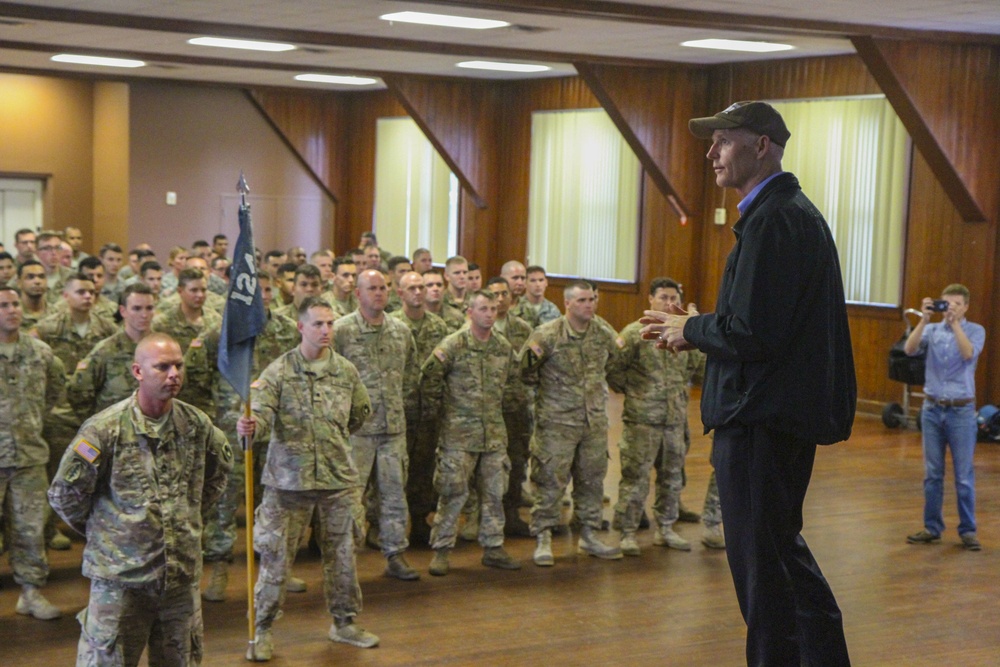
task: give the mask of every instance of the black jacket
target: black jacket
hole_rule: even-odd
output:
[[[823,216],[805,196],[793,174],[783,172],[764,186],[733,229],[738,242],[728,257],[715,312],[691,318],[684,328],[684,338],[708,354],[701,405],[705,431],[728,424],[762,425],[824,445],[849,438],[853,422],[857,395],[853,358],[839,259],[833,238]]]

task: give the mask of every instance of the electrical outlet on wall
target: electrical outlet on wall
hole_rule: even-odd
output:
[[[172,206],[177,204],[177,193],[169,190],[166,194],[166,204]]]

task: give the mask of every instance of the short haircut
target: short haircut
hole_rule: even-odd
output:
[[[649,288],[649,295],[653,297],[659,289],[671,288],[675,289],[679,293],[682,291],[679,283],[668,277],[659,277],[651,281]]]
[[[52,239],[61,239],[61,235],[48,231],[44,231],[36,236],[36,243],[40,244],[45,241]]]
[[[212,259],[210,263],[212,270],[216,268],[217,263],[222,262],[226,262],[230,261],[225,257],[217,256]]]
[[[81,270],[85,269],[92,270],[99,268],[103,268],[103,264],[99,257],[89,256],[79,261],[78,268]]]
[[[205,280],[205,274],[201,269],[193,268],[187,268],[182,270],[178,276],[178,288],[183,288],[190,282],[197,280]]]
[[[430,249],[424,248],[419,248],[414,251],[412,255],[413,261],[416,261],[418,257],[425,255],[431,255]]]
[[[152,290],[145,283],[137,282],[128,285],[120,294],[118,300],[118,304],[124,307],[127,303],[128,296],[135,294],[140,294],[154,296]]]
[[[411,264],[410,259],[404,256],[394,256],[389,259],[388,264],[388,268],[390,272],[395,270],[396,267],[403,263],[407,264]]]
[[[447,259],[445,263],[445,269],[458,264],[468,264],[468,261],[463,256],[457,255]]]
[[[375,244],[377,244],[377,239],[376,234],[372,231],[366,231],[361,234],[361,238],[365,239],[369,239]]]
[[[181,246],[175,246],[170,249],[169,255],[169,261],[173,262],[176,258],[179,255],[187,252],[187,249]]]
[[[273,276],[267,271],[262,269],[258,269],[256,273],[257,280],[264,280],[271,281]]]
[[[210,247],[209,243],[205,240],[199,239],[192,244],[192,248]]]
[[[470,304],[476,297],[483,297],[487,299],[492,302],[496,300],[497,296],[491,291],[480,289],[473,292],[472,293],[469,300]]]
[[[146,261],[141,264],[140,269],[140,276],[144,276],[147,272],[153,270],[162,272],[162,266],[158,262],[154,261]]]
[[[486,287],[489,287],[495,284],[504,284],[509,290],[509,283],[506,278],[500,276],[496,276],[489,279],[486,284]]]
[[[17,274],[18,278],[21,278],[25,267],[36,266],[42,267],[44,272],[44,267],[41,262],[37,260],[31,259],[26,261],[19,266]]]
[[[311,308],[315,308],[319,307],[329,309],[335,312],[333,308],[327,300],[319,296],[309,296],[303,300],[298,309],[298,320],[301,321]]]
[[[13,263],[14,259],[13,256],[8,252],[4,251],[0,252],[0,261],[5,260],[11,260]]]
[[[584,279],[575,279],[565,286],[563,291],[565,299],[569,299],[574,297],[576,292],[580,290],[586,290],[593,291],[594,287],[590,282]]]
[[[99,255],[102,259],[107,252],[116,252],[122,255],[122,248],[118,244],[112,243],[106,243],[100,248]]]
[[[332,251],[325,249],[321,249],[313,252],[310,256],[310,260],[316,259],[316,258],[321,256],[332,257]]]
[[[227,240],[228,242],[228,237],[224,234],[219,233],[221,234],[219,234],[214,235],[212,240],[213,244],[214,245],[217,241],[222,240]]]
[[[93,283],[93,279],[89,276],[81,272],[70,275],[65,281],[62,290],[65,291],[72,282],[89,282]]]
[[[429,269],[422,274],[423,276],[427,276],[428,274],[432,274],[437,275],[444,279],[444,273],[442,269],[437,267],[433,267]]]
[[[15,233],[15,243],[20,242],[22,236],[28,234],[33,234],[37,233],[33,230],[28,228],[22,228]]]
[[[290,273],[294,273],[300,266],[294,262],[285,262],[278,267],[278,273],[281,274]]]
[[[970,302],[971,295],[969,289],[962,284],[957,283],[953,283],[944,288],[941,295],[958,295],[963,296],[966,304]]]
[[[366,251],[371,248],[378,248],[377,242],[372,239],[367,239],[361,246],[361,251]]]
[[[264,259],[266,263],[270,258],[275,257],[280,257],[285,255],[284,251],[273,249],[264,254]]]
[[[346,265],[355,265],[355,262],[352,257],[348,256],[335,258],[332,265],[332,269],[335,274],[341,266]]]
[[[146,249],[142,248],[143,249],[135,249],[130,252],[130,255],[134,254],[139,260],[141,260],[147,257],[155,257],[155,253],[151,250]]]
[[[531,265],[526,268],[526,274],[529,275],[533,273],[541,273],[547,276],[547,274],[545,270],[542,266],[538,265]]]
[[[5,291],[9,291],[14,292],[19,298],[23,295],[20,289],[14,285],[10,284],[0,284],[0,292]]]
[[[306,263],[295,267],[294,271],[295,277],[293,278],[297,281],[300,275],[308,278],[318,280],[316,281],[321,281],[322,275],[318,267],[311,264]]]

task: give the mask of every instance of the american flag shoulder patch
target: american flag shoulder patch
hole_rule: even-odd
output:
[[[618,348],[623,349],[625,346],[625,340],[620,336],[618,336],[615,342]]]
[[[537,357],[542,357],[544,353],[542,346],[538,342],[534,342],[529,343],[529,348]]]
[[[203,346],[204,344],[203,340],[200,338],[196,338],[190,342],[190,347],[199,348]]]
[[[258,379],[251,383],[250,386],[253,389],[260,389],[263,385],[262,381]]]
[[[100,455],[100,450],[86,440],[81,438],[73,447],[73,451],[81,457],[90,463],[93,464]]]
[[[447,359],[446,353],[442,349],[438,348],[433,351],[434,356],[438,358],[441,363],[445,363]]]
[[[80,361],[79,361],[76,367],[76,370],[79,371],[85,370],[88,366],[89,365],[88,361],[85,359]]]

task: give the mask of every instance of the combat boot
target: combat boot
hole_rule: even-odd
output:
[[[246,659],[253,662],[260,662],[271,661],[273,654],[273,644],[271,628],[257,625],[255,629],[255,636],[253,645],[249,646],[247,650]]]
[[[410,567],[402,553],[397,553],[388,557],[387,566],[384,573],[387,577],[399,579],[405,581],[412,581],[419,580],[420,576],[417,571]]]
[[[336,642],[344,643],[361,648],[371,648],[377,646],[380,640],[378,636],[372,633],[367,631],[353,623],[353,618],[349,618],[341,620],[339,618],[331,627],[328,635],[330,640]]]
[[[47,545],[49,549],[63,551],[71,549],[72,544],[70,538],[64,534],[58,529],[54,529],[52,537],[48,540]]]
[[[516,507],[509,507],[505,513],[504,535],[508,536],[531,537],[530,526],[521,519]]]
[[[484,566],[508,570],[519,570],[522,566],[521,562],[514,559],[506,552],[502,546],[488,547],[484,550],[481,562]]]
[[[631,531],[626,531],[621,534],[620,546],[622,554],[626,556],[641,556],[641,551],[637,542],[635,532]]]
[[[585,526],[581,531],[581,535],[578,542],[578,553],[589,555],[599,558],[612,560],[622,558],[622,552],[619,548],[606,545],[597,539],[593,528]]]
[[[426,520],[426,517],[418,514],[411,514],[411,523],[410,540],[411,544],[428,545],[430,541],[431,529]]]
[[[444,576],[448,574],[450,567],[448,558],[450,549],[446,548],[435,549],[435,553],[429,566],[429,573],[434,576]]]
[[[703,533],[701,541],[704,546],[711,549],[726,549],[725,539],[720,526],[716,525],[711,527],[706,527]]]
[[[211,563],[212,569],[209,585],[202,594],[203,598],[208,601],[219,602],[225,600],[225,593],[228,583],[228,575],[229,563],[223,560]]]
[[[696,512],[690,510],[684,506],[683,502],[680,502],[678,512],[678,520],[687,523],[699,523],[701,519],[700,515]]]
[[[61,611],[53,605],[42,595],[37,587],[26,583],[22,588],[22,593],[16,604],[16,613],[23,615],[28,615],[40,620],[53,620],[61,617]]]
[[[653,544],[657,546],[664,546],[683,551],[690,551],[691,547],[690,543],[675,532],[671,526],[664,528],[658,528],[654,535]]]
[[[287,592],[298,593],[305,592],[307,589],[307,583],[300,578],[293,576],[289,576],[286,582],[285,588]]]
[[[537,534],[537,544],[533,556],[533,562],[538,566],[545,567],[554,566],[554,560],[551,542],[551,531],[547,529]]]

